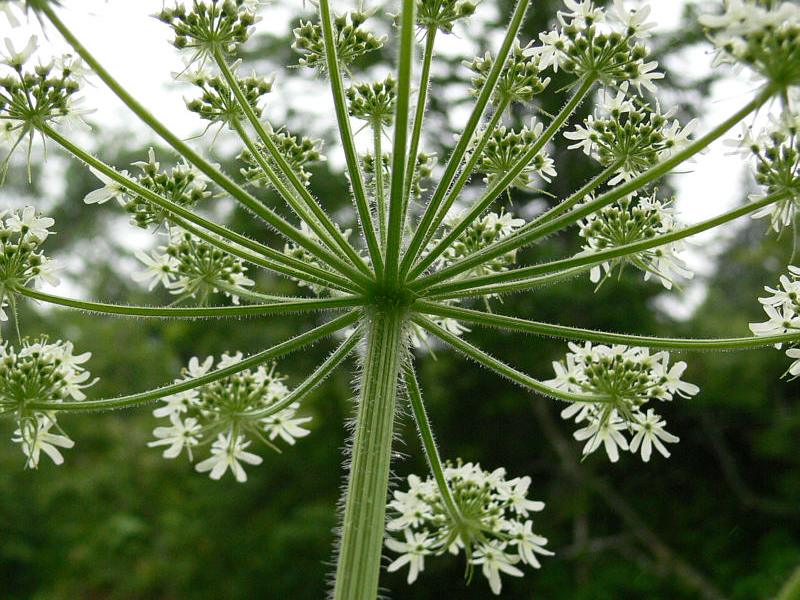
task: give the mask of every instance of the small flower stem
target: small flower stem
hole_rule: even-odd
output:
[[[386,502],[390,467],[399,372],[404,352],[403,328],[406,317],[403,310],[393,308],[368,315],[366,325],[367,333],[351,456],[350,469],[342,523],[334,592],[334,600],[376,600],[384,535]]]
[[[267,304],[259,304],[239,306],[189,307],[130,306],[80,300],[53,295],[30,288],[16,288],[16,292],[31,299],[56,305],[75,309],[91,313],[131,317],[176,318],[181,319],[224,318],[276,315],[313,312],[336,309],[353,308],[363,305],[363,299],[356,297],[343,297],[319,299],[287,298]],[[241,293],[239,289],[235,293]]]
[[[621,344],[653,348],[691,351],[736,350],[748,350],[775,344],[800,341],[800,332],[768,336],[753,336],[733,338],[694,339],[680,338],[667,338],[613,333],[532,321],[508,316],[423,301],[417,301],[412,308],[426,314],[452,318],[487,327],[491,327],[544,336],[609,344]]]
[[[452,188],[446,196],[434,221],[425,238],[422,247],[426,247],[435,234],[438,227],[444,220],[451,207],[467,183],[473,175],[475,167],[481,156],[494,131],[501,121],[504,112],[510,103],[504,100],[495,109],[476,146],[471,150],[469,158]],[[429,261],[427,256],[419,263],[425,263],[420,272],[425,269],[427,265],[431,264],[435,257]],[[414,268],[411,273],[416,272],[418,268]]]
[[[510,21],[503,41],[460,138],[449,158],[443,174],[409,244],[400,267],[400,274],[404,277],[417,258],[431,227],[435,228],[439,224],[433,222],[439,213],[439,209],[457,173],[462,161],[468,150],[474,134],[479,126],[485,111],[491,99],[512,47],[524,20],[525,14],[530,3],[529,0],[518,0]]]
[[[735,209],[689,227],[677,231],[587,255],[576,256],[486,276],[465,279],[430,287],[425,293],[438,296],[458,290],[480,289],[484,290],[493,285],[491,293],[504,293],[525,290],[529,284],[539,281],[535,277],[544,273],[563,272],[577,267],[598,265],[609,260],[622,257],[673,242],[678,241],[714,228],[784,199],[789,195],[783,191],[771,194],[757,201],[749,203]],[[499,285],[506,281],[511,283]]]
[[[392,155],[392,165],[389,203],[388,226],[386,241],[385,278],[387,282],[394,283],[399,280],[400,257],[403,234],[405,227],[403,220],[405,207],[407,200],[404,196],[406,187],[405,180],[408,145],[410,101],[415,42],[414,38],[417,0],[402,0],[402,8],[400,16],[399,47],[397,87]]]
[[[250,419],[267,418],[290,406],[291,404],[302,400],[325,380],[351,353],[361,338],[361,328],[359,327],[349,335],[341,345],[312,373],[305,380],[282,399],[274,404],[261,410],[246,413],[242,416]]]
[[[447,511],[452,520],[457,524],[462,521],[462,516],[446,478],[443,466],[428,416],[423,401],[419,384],[414,369],[411,365],[406,365],[404,369],[405,381],[412,410],[427,461],[445,505]]]
[[[160,207],[168,212],[236,244],[270,259],[267,268],[280,272],[286,272],[279,265],[291,267],[293,276],[297,271],[350,288],[353,286],[348,279],[341,278],[307,263],[287,256],[281,252],[270,248],[233,231],[210,221],[194,213],[142,186],[132,179],[125,176],[78,146],[47,125],[42,125],[42,132],[82,161],[144,199]],[[246,260],[251,260],[250,255],[230,244],[209,236],[206,240],[223,250]]]
[[[471,209],[462,216],[444,238],[415,267],[408,275],[412,279],[418,276],[442,254],[458,236],[478,218],[513,181],[519,174],[536,156],[561,128],[587,95],[594,85],[595,80],[588,77],[582,80],[566,104],[555,117],[529,150],[500,179],[493,183],[489,187]],[[461,261],[452,266],[459,265]]]
[[[416,314],[412,319],[416,324],[481,365],[523,387],[537,392],[545,396],[568,402],[607,402],[606,397],[575,394],[554,388],[519,371],[495,358],[466,341],[450,333],[426,317]]]
[[[435,40],[438,29],[434,24],[426,28],[426,39],[414,118],[409,146],[409,153],[406,168],[403,216],[403,223],[405,223],[412,183],[416,173],[416,165],[425,113],[427,106],[427,96],[430,83],[430,76]]]
[[[45,411],[93,411],[134,407],[174,394],[199,387],[275,359],[312,344],[332,334],[357,322],[361,315],[360,310],[354,310],[325,324],[244,359],[227,367],[215,370],[199,377],[165,386],[149,391],[116,398],[84,401],[70,401],[58,403],[50,402],[29,402],[26,406],[31,409]]]
[[[214,56],[218,66],[243,112],[280,171],[281,175],[287,179],[308,210],[298,203],[297,199],[271,167],[236,119],[232,123],[250,152],[261,167],[276,190],[298,216],[306,222],[309,226],[332,251],[341,250],[362,273],[369,274],[369,269],[362,259],[315,200],[284,157],[250,105],[220,51],[217,49]],[[309,216],[308,209],[313,215]]]
[[[334,34],[334,28],[329,0],[319,0],[320,21],[323,34],[327,71],[329,76],[339,132],[346,161],[354,201],[375,273],[378,278],[382,277],[384,266],[370,212],[354,138],[351,126],[345,97],[343,80],[340,68]]]
[[[523,233],[516,232],[454,264],[433,274],[417,279],[412,286],[415,290],[456,276],[487,261],[527,245],[546,236],[554,233],[613,202],[641,188],[652,181],[667,174],[677,166],[703,150],[751,113],[760,107],[773,95],[774,91],[771,87],[767,87],[753,99],[738,111],[700,138],[672,156],[633,179],[610,190],[594,200],[536,227],[527,230]]]
[[[83,59],[118,98],[147,125],[188,161],[193,164],[211,180],[288,239],[304,247],[310,242],[302,233],[285,220],[264,205],[216,168],[171,131],[120,85],[56,15],[51,3],[43,2],[38,8],[50,21],[77,53]],[[314,255],[316,250],[306,248]]]
[[[373,148],[375,157],[374,166],[375,200],[378,225],[378,235],[382,253],[385,257],[386,231],[386,202],[384,184],[382,140],[382,127],[379,122],[373,125]]]

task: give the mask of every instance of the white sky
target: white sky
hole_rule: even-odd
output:
[[[120,82],[175,132],[186,138],[198,133],[202,127],[195,116],[186,111],[181,96],[192,93],[188,86],[172,83],[171,73],[182,70],[183,65],[177,52],[168,43],[169,29],[150,16],[162,7],[163,0],[64,0],[64,8],[59,12],[67,24]],[[741,201],[745,174],[744,166],[740,158],[726,154],[726,148],[720,142],[694,161],[686,173],[672,175],[672,180],[678,191],[677,204],[680,216],[686,223],[693,223],[721,212]],[[740,107],[749,96],[754,86],[744,75],[729,74],[713,87],[711,97],[706,102],[698,131],[703,132]],[[98,82],[85,91],[86,104],[98,110],[91,118],[109,129],[123,129],[146,141],[150,135],[106,88]],[[315,94],[310,99],[308,92],[287,82],[282,92],[280,74],[275,93],[270,95],[271,116],[279,115],[282,103],[301,104],[310,114],[309,123],[331,122],[334,118],[328,96]],[[662,31],[674,30],[678,25],[685,0],[654,0],[650,3],[653,10],[652,17]],[[711,50],[705,49],[685,53],[672,59],[668,66],[679,72],[702,75],[711,69]],[[262,8],[261,30],[285,31],[291,12],[283,0],[277,0]],[[714,265],[708,259],[709,243],[719,232],[693,237],[696,249],[689,251],[689,265],[702,272],[707,271]],[[679,301],[671,301],[666,305],[670,310],[685,313],[702,298],[702,286],[691,286]],[[37,26],[22,27],[10,32],[0,16],[0,31],[20,45]],[[47,54],[69,50],[53,30],[42,46]],[[446,35],[447,46],[441,50],[448,53],[459,51],[459,39]],[[479,8],[478,16],[494,10],[493,4],[487,0]],[[469,47],[471,35],[467,32],[460,36],[461,43]],[[723,231],[729,235],[737,229],[734,225]]]

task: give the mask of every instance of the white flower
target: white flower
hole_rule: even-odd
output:
[[[688,398],[697,394],[700,388],[696,385],[680,379],[687,367],[687,363],[683,361],[676,362],[671,368],[668,368],[668,354],[663,353],[666,358],[662,361],[658,361],[654,363],[653,373],[656,378],[662,378],[664,382],[663,384],[670,396],[677,394],[684,398]]]
[[[8,53],[0,54],[2,60],[1,62],[13,68],[19,68],[28,60],[38,47],[36,35],[32,35],[29,39],[24,47],[20,50],[16,50],[11,39],[5,37],[4,43]]]
[[[789,358],[796,359],[790,366],[787,372],[794,377],[800,377],[800,348],[791,348],[786,351],[786,354]]]
[[[21,23],[17,15],[18,13],[22,13],[22,8],[18,6],[16,1],[8,0],[0,2],[0,14],[3,14],[11,27],[18,27]]]
[[[20,212],[14,212],[6,219],[6,226],[10,231],[17,232],[26,232],[37,240],[41,241],[45,240],[50,233],[48,228],[53,226],[55,222],[52,218],[39,216],[35,208],[31,206],[27,206]]]
[[[192,456],[192,452],[191,448],[199,443],[199,435],[201,427],[195,418],[188,418],[184,421],[174,412],[170,415],[171,427],[158,427],[154,429],[153,434],[158,439],[148,443],[148,447],[169,446],[163,452],[162,456],[169,459],[176,458],[185,447],[191,461]]]
[[[187,375],[192,378],[197,378],[202,376],[209,372],[213,364],[213,356],[209,356],[201,363],[198,358],[195,356],[190,359],[187,368]],[[221,360],[218,368],[222,368],[222,363],[228,355],[224,354]],[[238,354],[241,358],[241,353]]]
[[[295,417],[297,411],[300,407],[300,403],[294,402],[288,408],[262,420],[264,429],[269,435],[270,440],[275,440],[278,436],[290,445],[294,445],[296,439],[307,436],[310,431],[299,426],[312,420],[310,416],[301,418]]]
[[[230,433],[227,435],[219,434],[217,440],[212,444],[211,457],[197,464],[195,468],[199,472],[210,472],[210,479],[219,480],[224,474],[230,468],[237,481],[243,484],[247,479],[247,475],[239,461],[253,465],[259,465],[263,460],[260,456],[244,451],[251,443],[239,434],[234,441]]]
[[[518,514],[524,516],[528,515],[529,511],[538,512],[543,510],[545,506],[544,502],[538,501],[532,501],[527,498],[528,490],[531,483],[531,479],[528,475],[508,481],[507,484],[499,489],[499,498],[510,503],[511,508]]]
[[[102,204],[112,199],[117,199],[123,202],[127,192],[126,188],[111,178],[91,166],[90,171],[105,185],[101,188],[93,191],[86,195],[84,199],[84,203],[89,204]],[[129,173],[125,170],[120,172],[124,177],[128,177]]]
[[[648,462],[651,455],[653,446],[666,458],[670,457],[670,453],[662,442],[675,443],[679,442],[679,438],[671,434],[664,430],[666,422],[658,415],[652,409],[648,409],[647,414],[638,422],[632,424],[633,428],[636,432],[630,443],[630,451],[635,454],[641,445],[641,456],[643,461]]]
[[[626,9],[623,0],[614,0],[613,8],[610,10],[610,14],[623,25],[627,33],[642,38],[648,37],[651,31],[657,27],[657,23],[652,21],[648,22],[646,21],[650,14],[651,10],[650,6],[646,4],[637,9]]]
[[[547,556],[553,556],[554,552],[548,550],[544,547],[548,542],[547,538],[537,534],[532,531],[532,521],[528,520],[524,524],[519,522],[512,522],[507,530],[512,539],[511,543],[516,545],[519,558],[522,562],[538,569],[541,566],[535,553]]]
[[[393,551],[402,554],[390,564],[387,569],[388,572],[394,572],[406,565],[410,566],[407,579],[407,583],[412,584],[417,578],[419,573],[424,570],[424,557],[430,554],[433,541],[428,539],[427,532],[415,533],[405,530],[405,543],[392,538],[387,538],[385,542],[386,546]]]
[[[50,433],[50,429],[55,423],[55,419],[46,415],[37,415],[35,421],[27,419],[14,431],[13,442],[21,444],[23,452],[27,458],[26,467],[34,469],[38,467],[41,452],[43,451],[50,457],[54,464],[59,465],[63,464],[64,459],[58,448],[64,448],[69,449],[74,447],[74,442],[64,435]]]
[[[134,273],[131,278],[138,282],[145,282],[149,281],[148,289],[153,290],[160,283],[165,287],[170,288],[173,284],[173,278],[179,265],[178,261],[174,257],[154,251],[149,254],[139,251],[135,255],[146,267],[146,271]]]
[[[514,565],[519,559],[505,553],[505,544],[497,542],[491,542],[486,544],[482,544],[476,551],[471,562],[476,565],[481,565],[483,574],[487,579],[494,594],[499,595],[502,588],[502,583],[500,577],[501,572],[512,576],[519,577],[523,576],[523,572]]]
[[[153,411],[153,415],[159,418],[164,417],[168,417],[172,418],[172,416],[187,412],[190,406],[197,404],[198,393],[196,389],[191,389],[161,398],[165,405],[158,408]]]
[[[610,461],[616,463],[619,459],[619,448],[628,450],[628,442],[620,432],[628,428],[624,420],[617,416],[616,411],[612,410],[605,418],[597,417],[592,418],[590,424],[585,427],[574,432],[574,438],[579,441],[588,440],[583,449],[584,456],[590,454],[599,448],[602,443]]]

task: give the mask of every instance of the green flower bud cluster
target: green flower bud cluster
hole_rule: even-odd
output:
[[[417,156],[415,169],[411,184],[411,195],[414,200],[419,200],[423,193],[427,191],[427,188],[423,187],[423,181],[432,176],[433,170],[436,163],[436,155],[424,152],[419,152]]]
[[[371,13],[360,11],[355,11],[334,17],[334,33],[338,59],[340,67],[347,67],[355,60],[367,53],[381,48],[386,40],[385,36],[378,37],[363,28],[364,23],[370,17]],[[305,66],[316,69],[323,74],[326,70],[325,48],[321,26],[317,23],[301,21],[300,26],[293,30],[294,38],[292,48],[300,54],[299,64]]]
[[[36,285],[43,282],[56,286],[60,281],[54,274],[58,266],[39,249],[49,234],[47,229],[55,223],[52,218],[40,216],[32,206],[18,211],[0,211],[0,321],[8,320],[2,305],[13,301],[13,297],[18,289],[30,284]]]
[[[476,220],[467,228],[462,233],[442,255],[439,262],[442,267],[452,264],[484,248],[489,245],[506,237],[525,224],[524,219],[514,217],[513,213],[507,212],[496,213],[492,212]],[[506,271],[516,263],[516,249],[509,252],[484,263],[464,273],[461,277],[476,277]]]
[[[181,163],[173,167],[168,172],[160,170],[160,163],[155,160],[155,151],[150,147],[147,161],[140,161],[132,164],[140,169],[141,174],[135,178],[140,185],[183,207],[193,207],[212,194],[207,189],[207,181],[199,172],[187,163]],[[160,225],[170,220],[169,213],[140,196],[121,193],[118,197],[123,207],[130,215],[131,223],[145,229],[151,224]]]
[[[28,404],[32,402],[46,402],[56,404],[66,400],[85,400],[85,395],[82,390],[94,384],[96,380],[89,381],[91,375],[82,365],[92,357],[90,353],[75,355],[72,343],[59,340],[51,344],[45,335],[33,339],[25,338],[17,348],[6,341],[0,344],[0,413],[12,413],[16,416],[18,427],[11,441],[20,443],[29,469],[38,467],[41,450],[45,452],[56,464],[62,464],[63,458],[56,447],[70,448],[75,444],[61,432],[60,436],[49,431],[54,425],[58,430],[54,413],[33,410]]]
[[[465,19],[473,15],[476,9],[476,4],[468,0],[417,0],[417,11],[416,15],[417,21],[420,27],[425,29],[436,28],[445,33],[451,33],[455,22],[461,19]]]
[[[569,148],[580,148],[604,166],[618,165],[617,175],[608,182],[612,185],[632,178],[665,159],[688,142],[688,138],[696,126],[696,119],[682,127],[678,120],[669,121],[672,111],[662,115],[660,107],[653,108],[647,103],[626,97],[627,82],[613,99],[606,93],[598,109],[573,131],[564,133],[565,138],[575,141]]]
[[[476,172],[486,174],[484,181],[490,183],[504,176],[531,148],[541,136],[543,129],[543,124],[533,120],[530,126],[526,126],[517,131],[501,126],[493,130],[476,166]],[[516,187],[525,188],[529,186],[533,175],[537,174],[548,182],[557,174],[554,168],[552,158],[544,150],[538,152],[529,164],[525,166],[511,184]]]
[[[203,119],[212,123],[229,124],[233,121],[245,119],[245,115],[232,91],[223,77],[218,75],[208,77],[198,72],[191,82],[203,92],[199,98],[187,100],[186,105],[189,111],[197,114]],[[272,90],[273,83],[271,79],[261,77],[254,75],[237,79],[237,83],[247,100],[248,104],[258,116],[262,111],[259,101]]]
[[[304,184],[308,185],[311,175],[307,167],[312,164],[322,162],[325,158],[322,154],[322,140],[314,139],[304,136],[299,138],[285,131],[271,131],[270,136],[281,155],[289,164],[294,172]],[[268,185],[267,177],[253,155],[246,148],[237,158],[247,165],[240,170],[243,177],[252,185],[259,187]],[[280,172],[276,163],[265,147],[257,142],[257,147],[262,156],[272,167],[276,172]]]
[[[671,203],[658,201],[655,191],[649,196],[630,195],[593,213],[580,222],[580,235],[585,241],[583,255],[646,240],[676,231],[679,227],[676,221]],[[636,253],[595,266],[590,271],[590,279],[596,283],[603,281],[611,275],[616,267],[630,264],[645,273],[644,278],[657,277],[667,290],[672,287],[675,274],[688,279],[694,275],[677,255],[684,249],[680,241]]]
[[[180,50],[191,52],[191,62],[198,60],[202,62],[213,57],[215,52],[234,54],[240,45],[246,42],[253,32],[253,25],[259,20],[254,13],[256,4],[249,0],[193,0],[190,9],[178,2],[173,8],[164,8],[154,16],[171,27],[174,33],[173,45]]]
[[[530,55],[531,45],[523,47],[516,41],[507,59],[505,68],[501,74],[492,99],[495,106],[504,106],[510,103],[528,103],[537,95],[543,92],[550,82],[550,77],[542,78],[539,60],[536,56]],[[479,94],[485,83],[494,61],[491,53],[487,52],[483,58],[477,57],[470,61],[465,61],[464,65],[476,74],[471,79],[471,86],[470,93],[475,96]]]
[[[284,407],[276,406],[289,395],[290,391],[284,383],[285,377],[278,373],[274,364],[245,370],[208,384],[163,398],[164,405],[154,411],[154,416],[169,419],[171,425],[154,428],[155,440],[148,445],[152,447],[166,446],[162,456],[171,459],[177,457],[185,450],[190,460],[194,459],[193,448],[207,444],[214,440],[210,457],[195,466],[198,472],[210,472],[211,479],[219,479],[230,468],[237,481],[244,482],[247,478],[240,462],[255,465],[262,463],[262,458],[245,450],[254,438],[278,451],[273,441],[279,438],[292,446],[297,438],[307,436],[309,431],[301,426],[312,419],[308,417],[300,418],[295,416],[300,404],[291,402]],[[201,362],[197,357],[193,357],[176,382],[189,381],[214,371],[214,358],[210,356]],[[222,354],[215,368],[220,369],[234,365],[242,360],[242,354],[238,352],[234,355]]]
[[[372,83],[360,83],[350,86],[346,91],[350,116],[369,122],[374,126],[391,126],[394,118],[396,95],[396,82],[390,74],[385,80]]]
[[[133,274],[136,281],[149,281],[151,289],[160,283],[172,293],[181,299],[192,298],[201,304],[206,304],[212,294],[222,292],[236,303],[240,301],[235,291],[254,285],[253,281],[246,277],[247,268],[242,259],[233,256],[198,238],[176,227],[170,227],[168,244],[149,254],[138,252],[137,257],[146,267],[145,271]]]

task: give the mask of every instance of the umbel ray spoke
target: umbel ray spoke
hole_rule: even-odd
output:
[[[506,364],[466,341],[457,336],[452,334],[429,319],[421,315],[416,315],[411,319],[419,326],[460,352],[480,365],[525,388],[539,393],[545,396],[568,402],[607,402],[608,398],[597,396],[576,394],[554,388]]]
[[[423,301],[417,301],[414,306],[415,309],[426,314],[457,319],[482,326],[497,328],[551,337],[608,344],[621,344],[654,348],[692,351],[705,350],[739,350],[754,349],[775,344],[795,342],[800,341],[800,332],[768,336],[753,336],[733,338],[711,338],[707,339],[669,338],[613,333],[533,321],[519,318]]]
[[[256,304],[236,306],[187,307],[132,306],[88,301],[57,296],[29,288],[18,288],[16,292],[31,299],[51,304],[75,309],[91,313],[131,317],[175,318],[180,319],[230,318],[314,312],[357,307],[363,305],[363,299],[354,296],[322,299],[287,298],[266,304]]]
[[[125,408],[141,405],[167,396],[199,387],[275,359],[312,344],[338,331],[356,323],[360,316],[360,311],[354,310],[325,324],[226,367],[218,369],[201,376],[148,391],[116,398],[82,401],[56,402],[30,402],[25,405],[32,410],[45,411],[90,411]]]

